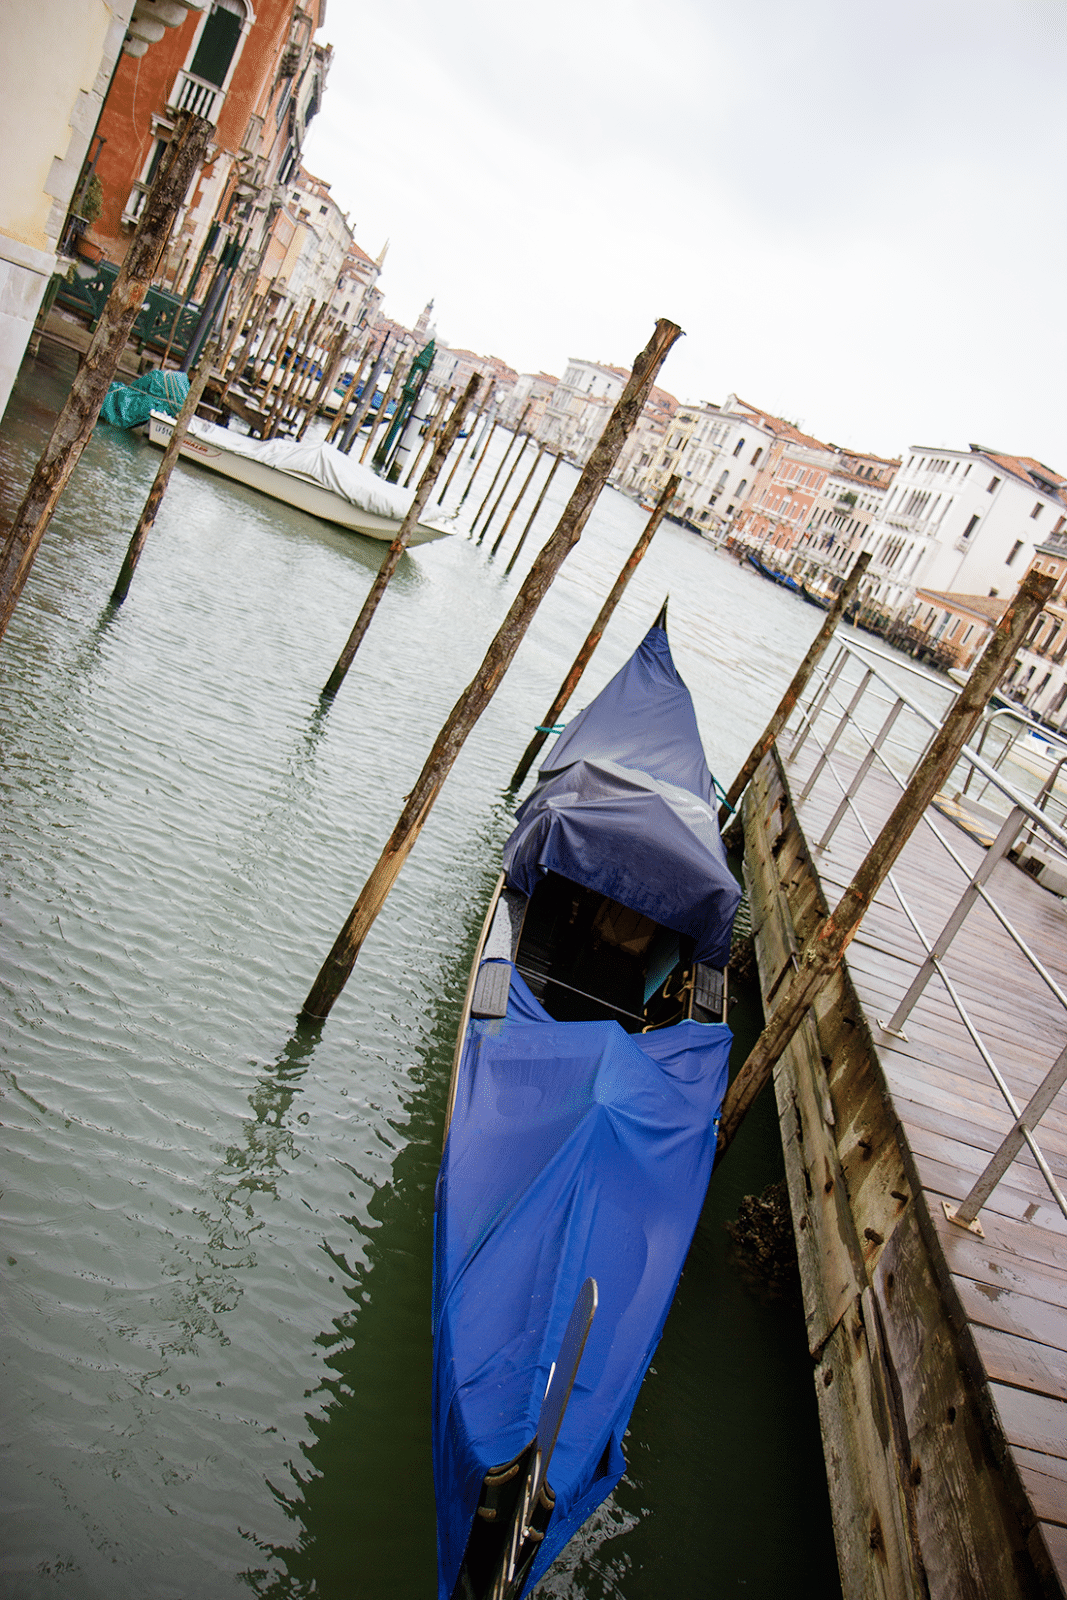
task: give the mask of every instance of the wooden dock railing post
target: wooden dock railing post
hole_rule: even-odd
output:
[[[439,437],[430,460],[416,490],[413,501],[396,536],[390,545],[344,649],[322,693],[323,699],[332,699],[342,684],[384,592],[409,541],[480,383],[480,376],[474,373]]]
[[[756,743],[726,793],[718,817],[720,828],[724,828],[737,803],[763,758],[785,726],[833,635],[840,620],[851,601],[870,562],[870,552],[864,551],[857,558],[823,623],[762,735]]]
[[[527,747],[510,781],[509,788],[515,790],[521,785],[538,753],[549,736],[545,730],[553,726],[574,692],[635,570],[642,560],[678,489],[680,477],[673,474],[667,481],[638,541],[620,572],[590,631],[539,728]]]
[[[648,345],[637,358],[624,389],[554,531],[535,560],[472,682],[459,698],[441,730],[384,849],[326,959],[302,1007],[301,1017],[310,1021],[325,1019],[341,992],[365,940],[419,834],[446,779],[467,738],[505,674],[545,593],[579,537],[624,443],[637,422],[662,363],[682,329],[661,318]]]
[[[185,113],[179,118],[122,265],[100,317],[90,345],[6,537],[0,557],[0,640],[6,631],[59,498],[70,479],[90,437],[120,359],[170,237],[173,225],[191,182],[201,166],[214,127],[204,119]]]
[[[720,1124],[716,1160],[721,1160],[745,1115],[804,1018],[813,999],[839,965],[868,908],[921,817],[950,774],[991,695],[1054,586],[1053,578],[1031,571],[1004,612],[986,648],[853,879],[833,911],[817,927],[805,945],[798,968],[725,1096]]]

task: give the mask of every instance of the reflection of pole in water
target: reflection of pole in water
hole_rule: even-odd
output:
[[[310,1394],[306,1438],[289,1493],[275,1481],[268,1486],[295,1526],[291,1544],[266,1546],[264,1565],[240,1575],[259,1600],[287,1600],[294,1594],[377,1596],[436,1593],[435,1517],[430,1466],[433,1201],[452,1058],[469,966],[511,820],[507,796],[499,796],[473,839],[457,852],[453,882],[444,886],[441,899],[451,907],[463,901],[462,927],[438,978],[410,1076],[411,1092],[399,1151],[386,1184],[369,1184],[346,1221],[354,1233],[351,1251],[323,1255],[322,1270],[342,1284],[350,1307],[314,1340],[326,1354],[322,1384]]]

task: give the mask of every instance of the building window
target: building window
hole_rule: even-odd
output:
[[[1023,541],[1016,540],[1006,560],[1005,564],[1011,566],[1019,552],[1023,547]]]
[[[732,453],[734,457],[738,456],[744,444],[744,437],[740,437]]]
[[[1040,502],[1036,503],[1031,513],[1031,519],[1037,519],[1040,515],[1043,508]]]
[[[987,492],[991,494],[994,493],[1001,483],[1001,479],[995,475],[991,480],[988,486]]]
[[[754,452],[750,465],[755,466],[758,462],[762,454],[762,447],[758,447]]]
[[[189,70],[192,75],[218,87],[223,85],[239,41],[245,12],[239,0],[214,0],[210,14],[206,20]]]
[[[962,538],[965,540],[969,538],[980,520],[979,516],[975,514],[970,519],[962,534]]]

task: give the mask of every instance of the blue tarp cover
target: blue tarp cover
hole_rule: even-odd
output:
[[[517,825],[504,848],[504,869],[509,885],[531,896],[540,876],[550,869],[696,940],[695,959],[722,967],[728,959],[740,888],[729,870],[719,832],[712,779],[703,752],[691,698],[674,665],[664,629],[654,625],[635,654],[591,704],[570,723],[552,749],[535,789],[517,812]]]
[[[435,1223],[434,1330],[434,1473],[438,1506],[439,1598],[449,1600],[458,1575],[486,1470],[515,1458],[533,1438],[545,1389],[579,1288],[588,1275],[597,1279],[599,1304],[548,1475],[557,1503],[524,1594],[620,1478],[625,1466],[619,1445],[673,1296],[710,1178],[731,1038],[727,1026],[686,1023],[659,1032],[629,1036],[615,1022],[555,1023],[514,972],[507,1018],[470,1024],[460,1064],[456,1100],[438,1182]]]

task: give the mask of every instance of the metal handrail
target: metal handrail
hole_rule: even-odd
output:
[[[968,782],[975,771],[986,780],[982,793],[993,787],[1009,802],[1009,812],[974,873],[927,813],[924,821],[946,853],[968,880],[956,907],[932,942],[925,935],[893,871],[886,880],[926,956],[890,1020],[879,1024],[885,1032],[904,1038],[902,1026],[936,971],[965,1029],[1012,1114],[1013,1125],[963,1202],[954,1209],[943,1203],[948,1219],[981,1234],[978,1214],[1025,1144],[1060,1210],[1067,1218],[1067,1202],[1033,1132],[1067,1078],[1067,1047],[1062,1051],[1025,1107],[1020,1108],[944,965],[944,958],[973,906],[982,901],[1067,1015],[1067,995],[985,887],[996,866],[1006,857],[1025,827],[1027,842],[1038,834],[1067,852],[1067,831],[1048,817],[1043,808],[1067,756],[1058,761],[1035,801],[1019,792],[999,771],[1000,753],[992,766],[981,754],[990,721],[1001,713],[991,712],[975,749],[965,745],[960,758],[968,764]],[[819,752],[797,803],[802,802],[825,771],[843,796],[813,853],[823,852],[844,816],[850,812],[870,846],[874,839],[857,808],[856,797],[875,762],[903,789],[907,781],[896,772],[884,754],[889,734],[905,709],[917,717],[931,738],[939,726],[938,720],[871,664],[872,656],[906,667],[871,647],[844,641],[837,655],[809,685],[809,699],[788,757],[791,762],[809,738]],[[867,745],[866,754],[846,780],[833,764],[834,751],[847,729],[860,736]],[[888,712],[875,733],[863,727],[857,715],[865,697],[885,702],[878,690],[888,690],[893,698]],[[853,657],[861,677],[857,688],[850,684],[845,671]],[[827,714],[837,718],[829,734],[820,739],[818,725]],[[948,688],[939,680],[920,674],[940,688]]]

